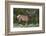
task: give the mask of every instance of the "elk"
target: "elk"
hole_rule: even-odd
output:
[[[18,15],[17,18],[20,23],[22,21],[27,23],[31,18],[31,16],[23,15]]]

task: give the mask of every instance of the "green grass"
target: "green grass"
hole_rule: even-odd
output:
[[[27,25],[27,24],[24,25],[16,23],[15,22],[14,27],[38,27],[40,25],[38,24],[31,24]]]

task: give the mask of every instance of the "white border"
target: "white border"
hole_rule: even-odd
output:
[[[42,30],[42,6],[38,6],[28,5],[10,5],[10,30],[11,32],[20,31],[33,31]],[[13,28],[13,8],[28,8],[39,9],[39,19],[40,17],[39,22],[39,27],[34,27],[22,28]]]

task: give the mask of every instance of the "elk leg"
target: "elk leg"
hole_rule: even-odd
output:
[[[26,20],[25,26],[27,26],[27,22],[28,23]]]

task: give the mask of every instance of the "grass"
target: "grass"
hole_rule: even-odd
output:
[[[24,25],[16,23],[15,22],[14,27],[38,27],[40,25],[38,24],[26,24]]]

